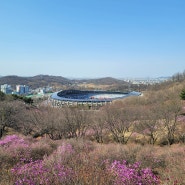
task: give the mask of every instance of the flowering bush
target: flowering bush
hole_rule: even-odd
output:
[[[118,161],[114,161],[111,165],[110,169],[114,176],[115,176],[115,180],[114,184],[117,185],[155,185],[159,184],[159,180],[158,179],[152,172],[150,168],[141,169],[140,164],[139,162],[135,163],[132,165],[127,164],[126,160],[122,162]]]
[[[15,185],[30,185],[43,184],[47,185],[56,184],[70,184],[71,181],[73,176],[73,172],[72,169],[65,167],[61,164],[58,164],[54,165],[50,168],[49,168],[45,165],[45,161],[41,160],[36,160],[38,161],[29,161],[31,162],[23,165],[19,165],[13,168],[12,169],[13,178],[15,183]]]
[[[73,147],[72,149],[72,145],[64,143],[62,145],[58,147],[56,152],[62,155],[66,154],[70,154],[74,152]]]
[[[0,148],[5,152],[3,153],[11,158],[7,158],[6,163],[10,165],[15,165],[17,162],[22,161],[29,161],[30,159],[30,153],[29,142],[25,141],[22,137],[15,135],[8,135],[10,136],[6,136],[4,139],[0,140]],[[1,156],[2,158],[2,155]]]
[[[28,160],[26,161],[21,159],[19,164],[16,165],[11,171],[12,171],[13,179],[16,185],[30,185],[43,184],[47,185],[56,184],[71,184],[74,175],[73,170],[69,167],[64,166],[63,161],[66,155],[68,154],[68,155],[73,152],[72,146],[65,143],[58,147],[58,148],[54,153],[49,156],[47,156],[43,157],[43,160],[36,160],[34,161],[31,157],[29,161]]]
[[[70,144],[66,143],[62,143],[51,155],[44,157],[45,163],[46,163],[48,167],[52,168],[52,166],[57,164],[61,164],[65,165],[65,164],[69,165],[69,163],[70,163],[72,159],[74,154],[74,150]]]
[[[6,136],[3,140],[0,140],[0,146],[6,148],[14,145],[18,145],[24,147],[28,147],[28,145],[24,140],[24,139],[16,135],[8,135],[10,136]]]
[[[184,145],[173,145],[169,147],[162,147],[147,145],[142,146],[133,144],[124,145],[116,144],[108,144],[104,145],[82,140],[68,140],[52,141],[52,143],[43,138],[39,139],[39,140],[21,136],[12,135],[2,138],[0,141],[0,184],[29,185],[35,185],[39,184],[50,185],[50,184],[57,185],[87,184],[92,185],[96,184],[101,185],[109,184],[110,185],[146,185],[171,184],[178,185],[185,184],[184,170],[185,162],[185,150]],[[123,160],[127,158],[127,162]],[[153,172],[158,175],[156,177]]]

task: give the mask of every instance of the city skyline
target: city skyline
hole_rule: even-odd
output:
[[[1,27],[0,32],[0,76],[12,75],[25,76],[34,76],[39,74],[61,76],[68,78],[92,78],[109,77],[119,78],[134,77],[136,78],[151,77],[171,76],[178,72],[183,72],[185,69],[185,26],[184,22],[185,18],[185,1],[181,0],[159,0],[153,1],[143,0],[139,1],[135,0],[125,1],[120,0],[116,1],[112,0],[77,0],[69,0],[71,1],[57,0],[52,1],[46,0],[34,0],[30,1],[18,0],[0,1],[0,23]]]

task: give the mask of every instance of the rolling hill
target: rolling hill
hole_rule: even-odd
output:
[[[19,84],[26,85],[30,86],[32,88],[36,88],[51,85],[49,86],[58,85],[67,85],[72,84],[72,81],[66,78],[59,76],[40,75],[39,75],[31,77],[10,76],[5,76],[0,78],[0,85],[5,84],[9,84],[13,87]]]
[[[6,84],[10,84],[14,89],[17,84],[26,85],[27,85],[34,89],[39,87],[50,86],[61,87],[72,88],[74,87],[75,88],[85,83],[85,84],[89,84],[94,85],[94,88],[97,88],[97,86],[110,87],[123,86],[127,86],[128,83],[124,81],[109,77],[96,79],[80,80],[71,80],[67,78],[65,78],[61,76],[40,75],[35,76],[31,77],[22,77],[13,75],[11,76],[4,76],[0,78],[0,85]]]
[[[79,80],[79,82],[92,83],[98,85],[106,85],[121,84],[128,84],[128,83],[122,80],[120,80],[110,77],[107,77],[103,78],[92,79],[84,80]]]

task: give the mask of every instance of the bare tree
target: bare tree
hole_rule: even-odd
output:
[[[64,114],[64,122],[66,129],[66,133],[67,133],[66,137],[69,137],[76,138],[85,136],[85,133],[88,126],[88,116],[89,112],[84,110],[80,110],[75,108],[65,108],[64,110],[63,108]]]
[[[160,115],[158,111],[158,106],[154,105],[152,106],[144,106],[140,107],[140,117],[138,122],[135,126],[137,131],[145,136],[148,136],[149,138],[149,144],[150,144],[154,145],[159,137],[162,126],[160,119]]]
[[[38,109],[32,109],[29,114],[29,116],[26,122],[25,128],[28,130],[28,124],[32,126],[33,129],[31,131],[32,135],[35,137],[46,135],[48,135],[51,139],[55,140],[58,139],[62,139],[64,136],[65,129],[63,126],[63,112],[59,110],[61,109],[49,107],[41,107]]]
[[[24,106],[23,102],[17,101],[0,101],[0,138],[1,138],[6,130],[6,128],[13,128],[17,130],[19,126],[18,121],[21,119],[18,116],[19,112],[24,109],[25,106]]]
[[[91,112],[91,123],[90,128],[92,128],[94,132],[94,136],[96,140],[98,143],[102,143],[104,142],[103,140],[103,136],[105,133],[107,129],[106,130],[105,117],[104,112],[100,110],[96,110],[98,111]]]
[[[177,88],[171,88],[173,89],[168,89],[161,100],[160,104],[158,104],[158,108],[160,112],[161,121],[164,123],[164,126],[166,130],[166,135],[169,146],[175,142],[175,136],[179,125],[177,119],[182,109],[182,101],[180,100],[179,93],[179,89]]]
[[[108,129],[112,134],[116,142],[126,144],[131,136],[133,132],[134,122],[136,120],[137,114],[135,111],[134,107],[121,107],[121,108],[110,106],[105,109],[106,117],[106,124]]]
[[[41,107],[38,109],[31,110],[29,117],[26,123],[30,123],[30,125],[34,126],[32,130],[31,131],[35,138],[36,137],[46,135],[47,135],[52,139],[57,140],[55,139],[70,138],[74,138],[83,137],[85,134],[88,124],[87,117],[88,119],[88,113],[87,111],[79,110],[75,108],[59,108],[45,107]],[[28,131],[29,129],[25,124],[25,132],[27,128]]]
[[[167,131],[167,140],[170,145],[174,143],[175,141],[175,136],[178,124],[177,120],[178,116],[181,111],[181,105],[179,101],[172,100],[164,102],[162,106],[161,107],[161,112],[165,127]]]

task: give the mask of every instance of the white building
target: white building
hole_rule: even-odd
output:
[[[5,84],[3,85],[1,85],[1,91],[6,94],[11,94],[12,92],[12,90],[11,85]]]

